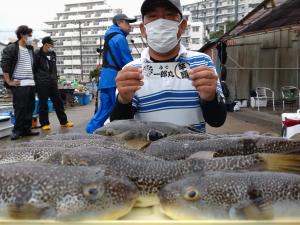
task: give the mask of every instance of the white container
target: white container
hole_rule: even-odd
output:
[[[251,97],[250,100],[250,104],[252,108],[257,107],[258,107],[258,100],[253,97]],[[260,99],[259,102],[259,107],[267,107],[267,99]]]
[[[241,108],[246,108],[247,106],[247,101],[248,100],[245,99],[241,100],[235,101],[239,106]]]
[[[13,124],[12,126],[10,119],[12,118],[9,116],[0,116],[0,138],[10,135],[11,131],[13,127]]]
[[[283,137],[290,138],[291,138],[296,134],[300,133],[300,124],[298,125],[291,126],[289,127],[285,127],[284,125],[284,121],[287,119],[295,120],[300,122],[300,110],[296,110],[298,111],[295,113],[283,113],[281,114],[282,120],[282,126],[284,130],[283,134],[282,132]]]

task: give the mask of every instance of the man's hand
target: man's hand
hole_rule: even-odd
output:
[[[6,83],[10,86],[15,87],[20,86],[21,82],[18,80],[10,80]]]
[[[16,80],[11,80],[9,74],[10,73],[4,73],[3,76],[4,81],[6,82],[8,86],[17,87],[15,86],[20,86],[21,82],[22,81]]]
[[[119,92],[118,99],[119,102],[123,104],[127,104],[132,101],[134,95],[136,91],[140,89],[143,84],[142,79],[143,79],[142,70],[131,66],[127,66],[129,67],[126,67],[120,71],[119,72],[116,78],[116,82],[117,88]]]
[[[216,89],[218,77],[216,76],[215,71],[205,66],[199,66],[189,71],[189,75],[192,81],[193,86],[196,88],[202,100],[206,101],[210,101],[214,100],[216,93]]]

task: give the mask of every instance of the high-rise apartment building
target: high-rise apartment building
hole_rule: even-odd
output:
[[[112,25],[112,19],[115,14],[121,13],[122,9],[113,9],[108,5],[107,5],[105,0],[88,0],[80,3],[66,4],[64,12],[57,13],[57,16],[52,21],[44,22],[49,25],[49,28],[44,30],[45,32],[49,33],[56,42],[55,46],[57,55],[57,60],[58,74],[63,77],[67,77],[69,79],[88,80],[90,72],[96,68],[99,60],[99,55],[96,50],[100,45],[100,40],[103,44],[103,36],[108,27]]]
[[[186,11],[190,11],[192,15],[193,21],[199,21],[203,22],[206,28],[210,31],[217,31],[221,29],[226,21],[238,21],[241,19],[258,5],[263,0],[198,0],[197,2],[190,4],[184,5],[183,8]]]

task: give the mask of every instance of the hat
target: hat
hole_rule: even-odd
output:
[[[114,16],[112,21],[113,21],[114,24],[117,25],[117,22],[121,20],[124,20],[130,23],[133,23],[137,21],[137,19],[135,18],[130,18],[128,17],[124,14],[118,14]]]
[[[43,45],[47,43],[48,44],[52,44],[53,45],[56,40],[51,39],[50,35],[49,37],[48,35],[46,38],[45,36],[42,40],[42,43]]]
[[[141,7],[141,13],[143,17],[147,12],[148,12],[154,8],[152,7],[156,5],[153,3],[158,3],[165,4],[173,8],[179,12],[182,17],[182,7],[180,1],[181,0],[144,0],[144,1]]]

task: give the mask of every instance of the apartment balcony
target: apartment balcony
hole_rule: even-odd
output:
[[[87,7],[74,7],[72,8],[71,8],[67,11],[66,9],[66,12],[75,12],[83,11],[87,10]]]
[[[86,52],[82,51],[84,52],[81,54],[86,55],[94,56],[99,54],[96,52],[96,48],[94,51],[90,51]]]
[[[83,62],[83,65],[86,66],[95,66],[96,68],[97,64],[97,61],[93,62]]]
[[[115,14],[116,13],[109,12],[111,13],[102,13],[101,17],[104,18],[113,18]]]
[[[81,70],[79,69],[66,69],[62,72],[65,74],[81,74]]]
[[[91,8],[86,7],[88,6],[82,7],[74,7],[69,10],[70,11],[64,11],[67,13],[82,12],[89,12],[98,11],[111,10],[111,8],[109,6],[105,5],[97,5],[99,6],[95,6]]]
[[[80,44],[80,42],[78,41],[64,41],[63,44],[63,46],[79,46]]]
[[[63,63],[64,61],[64,65],[75,65],[73,66],[77,65],[77,66],[81,65],[80,60],[64,60]]]
[[[131,42],[132,39],[134,42],[134,44],[143,44],[143,43],[142,39],[137,37],[138,38],[135,37],[131,37],[133,38],[129,38],[131,39],[127,41]]]
[[[66,32],[62,35],[59,36],[61,37],[75,37],[79,36],[79,32],[75,31],[77,32]]]
[[[101,45],[99,44],[101,43],[97,44],[98,42],[89,41],[87,42],[88,41],[83,41],[82,44],[84,46],[92,46]]]
[[[68,51],[64,51],[63,54],[65,56],[69,56],[80,55],[80,50],[72,50],[74,51],[70,50],[66,50]]]
[[[81,20],[85,19],[85,15],[70,15],[70,17],[69,15],[67,19],[64,20]]]

